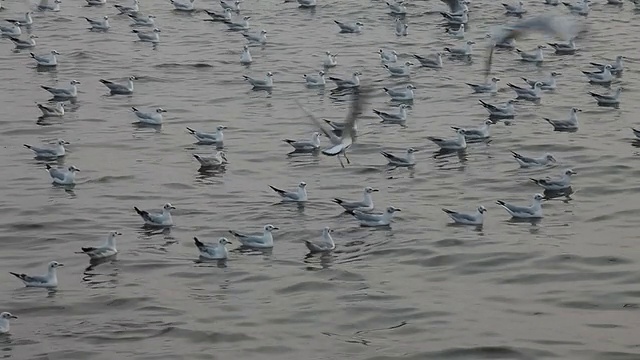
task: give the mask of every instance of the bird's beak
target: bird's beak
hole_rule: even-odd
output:
[[[66,145],[70,145],[71,143],[67,141],[65,141],[64,144]]]
[[[18,317],[14,315],[11,315],[10,318],[13,319],[18,319]]]
[[[273,227],[274,230],[279,230],[279,228],[277,227]]]
[[[58,263],[59,268],[60,267],[65,265],[62,263]]]
[[[377,189],[372,189],[372,192],[379,192],[379,190]]]
[[[403,211],[401,209],[397,208],[396,207],[395,211]]]

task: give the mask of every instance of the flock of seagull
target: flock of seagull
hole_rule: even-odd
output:
[[[485,36],[488,40],[485,71],[487,79],[484,83],[467,83],[473,93],[497,93],[500,79],[495,76],[489,78],[495,50],[515,50],[523,62],[543,63],[545,45],[539,45],[531,53],[517,48],[515,41],[535,31],[561,38],[566,42],[546,44],[558,54],[571,56],[579,50],[574,40],[581,30],[577,18],[590,13],[589,0],[579,0],[575,3],[562,3],[573,16],[542,15],[521,19],[528,12],[523,3],[502,4],[507,14],[521,18],[512,24],[498,27]],[[344,123],[319,119],[302,105],[297,103],[318,129],[310,139],[296,140],[284,139],[293,149],[289,155],[320,154],[338,158],[342,167],[351,162],[346,154],[357,138],[357,122],[374,90],[370,85],[361,85],[360,72],[355,70],[349,78],[326,76],[328,70],[338,65],[337,55],[327,50],[322,63],[324,69],[316,74],[302,75],[307,87],[325,87],[328,80],[334,82],[337,90],[351,96],[351,108]],[[504,104],[491,104],[483,100],[478,100],[490,115],[478,128],[452,127],[456,134],[451,137],[426,137],[444,152],[462,152],[470,143],[487,141],[490,137],[490,128],[496,121],[512,119],[516,116],[515,104],[521,101],[540,101],[544,92],[557,90],[556,79],[562,74],[552,71],[547,79],[522,78],[523,85],[508,84],[517,97]],[[428,55],[411,54],[423,68],[439,69],[445,66],[443,58],[447,53],[452,61],[468,59],[473,56],[474,41],[464,41],[467,23],[470,17],[469,0],[442,0],[450,10],[441,12],[447,34],[453,39],[464,40],[460,47],[444,47],[443,51]],[[253,33],[248,32],[250,16],[241,15],[241,1],[220,0],[221,11],[205,10],[209,21],[225,23],[231,31],[239,31],[247,41],[240,55],[240,64],[252,64],[251,46],[267,46],[267,31],[263,29]],[[544,194],[533,194],[531,205],[514,205],[501,200],[496,203],[515,219],[538,219],[542,217],[542,201],[551,197],[571,195],[571,177],[577,173],[566,168],[557,178],[531,178],[532,182],[544,189]],[[399,208],[388,206],[380,213],[374,212],[373,193],[380,190],[366,186],[362,199],[353,201],[337,198],[332,200],[363,226],[376,227],[389,226]],[[155,24],[155,16],[141,12],[139,0],[135,0],[129,5],[114,4],[120,15],[130,18],[134,33],[140,41],[159,44],[161,31]],[[395,111],[372,109],[383,123],[404,125],[414,97],[415,85],[409,84],[399,87],[382,89],[398,107]],[[0,34],[14,43],[17,51],[35,49],[37,36],[33,34],[23,35],[23,28],[30,29],[37,25],[30,11],[18,18],[6,19],[10,26],[0,26]],[[67,87],[40,86],[54,96],[48,104],[37,104],[44,118],[65,116],[65,101],[73,101],[77,98],[79,81],[72,79]],[[607,86],[623,73],[623,58],[620,54],[612,63],[590,63],[598,70],[582,72],[588,82]],[[378,54],[383,67],[392,77],[409,77],[414,63],[408,60],[402,61],[400,55],[393,49],[379,49]],[[252,234],[230,231],[244,248],[267,249],[274,247],[272,232],[279,229],[271,224],[265,224],[262,233]],[[10,272],[28,287],[55,288],[58,283],[56,270],[62,263],[51,261],[44,276]],[[160,211],[133,208],[147,227],[173,227],[171,212],[175,207],[167,202]],[[80,249],[94,261],[103,261],[117,255],[116,237],[122,235],[119,231],[110,231],[102,245]],[[201,257],[213,260],[225,260],[228,256],[227,245],[232,243],[224,236],[215,243],[204,243],[194,236],[194,241]],[[525,155],[512,151],[513,159],[523,168],[543,168],[558,162],[554,154]],[[455,224],[482,226],[486,209],[482,204],[470,213],[442,209]],[[64,157],[66,141],[60,138],[53,146],[24,145],[39,159],[49,161]],[[222,150],[225,126],[220,125],[211,133],[187,127],[187,131],[202,145],[213,145]],[[396,36],[408,36],[408,26],[403,20],[408,13],[404,3],[391,0],[385,3],[394,19]],[[390,168],[410,168],[416,165],[415,148],[408,148],[403,155],[380,151]],[[78,168],[72,165],[64,169],[45,164],[54,185],[73,186]],[[288,191],[269,185],[283,202],[304,204],[308,199],[306,182],[300,182],[294,190]],[[332,229],[324,227],[320,241],[304,241],[311,254],[332,252],[336,246],[331,236]],[[204,169],[224,167],[228,162],[225,151],[220,150],[211,155],[192,154]],[[162,126],[164,109],[144,111],[132,106],[133,113],[142,125]],[[557,131],[577,131],[579,108],[570,108],[568,119],[545,119]],[[114,95],[132,95],[136,76],[130,76],[125,84],[103,79],[98,80]],[[38,67],[52,68],[58,65],[59,52],[53,49],[46,53],[29,53]],[[612,93],[588,93],[602,106],[618,106],[623,88],[619,87]],[[262,79],[244,75],[244,80],[255,89],[270,91],[274,87],[273,72],[268,72]],[[345,33],[360,33],[367,30],[361,21],[335,21],[336,30]],[[109,16],[94,18],[85,17],[91,31],[107,32],[110,27]],[[34,10],[40,12],[61,12],[61,0],[41,0]],[[197,11],[193,0],[168,0],[177,11]],[[4,311],[0,316],[0,333],[9,332],[9,322],[17,317]],[[302,8],[313,8],[317,6],[316,0],[284,0],[297,3]],[[88,6],[104,6],[107,0],[86,0]],[[545,5],[559,5],[558,0],[544,0]],[[621,0],[607,0],[608,4],[623,5]],[[322,147],[322,137],[327,137],[330,145]],[[640,138],[640,130],[633,129],[634,135]],[[640,0],[632,0],[638,7]]]

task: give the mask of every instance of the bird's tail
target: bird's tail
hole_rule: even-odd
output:
[[[332,198],[332,202],[334,202],[338,204],[341,204],[345,201],[343,200],[338,198],[334,198],[333,200]]]
[[[196,131],[194,129],[187,127],[186,126],[187,131],[192,134],[195,134]]]
[[[27,144],[23,144],[23,146],[29,149],[32,149],[32,146]]]
[[[135,107],[132,106],[131,108],[134,112],[138,112],[139,110]]]

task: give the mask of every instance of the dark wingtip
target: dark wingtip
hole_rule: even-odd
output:
[[[497,204],[503,206],[505,205],[505,202],[501,200],[497,200],[496,203]]]
[[[46,169],[49,170],[53,167],[49,164],[46,164]]]
[[[199,248],[204,245],[197,237],[193,237],[195,243],[198,248]]]
[[[339,204],[343,203],[344,201],[338,198],[334,198],[333,200],[332,198],[332,202]]]

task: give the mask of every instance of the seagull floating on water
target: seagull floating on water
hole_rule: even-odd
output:
[[[445,19],[449,25],[455,25],[466,24],[469,20],[468,13],[468,9],[464,9],[461,13],[454,13],[440,12],[440,13]]]
[[[449,27],[445,29],[445,32],[451,36],[458,39],[464,39],[465,35],[465,26],[464,24],[460,24],[460,26],[456,29],[449,28]]]
[[[171,210],[177,209],[169,203],[165,203],[161,211],[161,212],[156,211],[150,212],[152,211],[141,210],[134,206],[134,209],[139,216],[145,221],[145,225],[157,227],[168,227],[173,226],[173,222],[171,214]]]
[[[383,123],[387,123],[404,124],[407,119],[407,109],[411,107],[405,103],[398,105],[398,112],[392,113],[373,109],[373,112],[381,118]]]
[[[555,53],[558,55],[571,55],[575,54],[578,49],[575,44],[575,43],[574,39],[570,39],[567,43],[548,43],[548,45],[555,49]]]
[[[496,203],[501,206],[514,218],[519,218],[523,219],[528,218],[542,218],[542,212],[541,203],[544,198],[543,194],[534,194],[532,204],[529,206],[523,206],[513,205],[505,202],[499,199]]]
[[[145,112],[141,111],[135,107],[130,107],[138,119],[140,123],[152,125],[161,125],[163,120],[163,113],[168,112],[161,108],[157,108],[154,112]]]
[[[333,54],[329,51],[326,51],[325,54],[325,58],[323,61],[323,65],[325,68],[329,68],[337,66],[337,62],[336,58],[337,54]]]
[[[71,144],[63,139],[58,139],[54,147],[37,147],[27,144],[22,145],[31,150],[36,154],[36,158],[53,159],[57,159],[57,158],[65,156],[66,151],[64,145]]]
[[[56,261],[51,261],[48,265],[48,271],[46,275],[33,275],[33,276],[22,273],[18,273],[10,272],[11,275],[13,275],[19,279],[24,283],[26,287],[33,287],[50,288],[57,287],[58,283],[56,269],[60,267],[65,265]]]
[[[279,228],[274,226],[270,224],[264,225],[264,230],[262,234],[244,234],[231,230],[228,231],[235,236],[244,247],[255,248],[273,248],[273,241],[272,230],[278,230]]]
[[[355,71],[352,75],[351,79],[340,78],[338,77],[329,77],[329,80],[334,81],[338,88],[355,88],[359,87],[360,83],[359,75],[360,77],[361,73],[359,71]]]
[[[132,30],[131,32],[136,34],[141,42],[149,42],[155,44],[159,43],[159,34],[161,30],[157,28],[155,28],[151,31],[146,32],[136,29]]]
[[[360,33],[365,25],[362,22],[358,21],[354,23],[346,23],[335,20],[333,21],[340,27],[341,33]]]
[[[105,0],[86,0],[87,2],[87,6],[101,6],[106,4],[108,2]]]
[[[398,56],[397,52],[394,50],[386,50],[382,48],[378,50],[378,53],[382,62],[385,63],[393,63],[397,62]]]
[[[108,80],[100,79],[99,81],[107,87],[110,91],[111,95],[128,95],[132,94],[134,89],[134,85],[133,81],[138,79],[134,76],[129,76],[127,85],[118,84]]]
[[[543,156],[537,157],[527,157],[513,151],[511,152],[515,160],[519,163],[520,167],[525,168],[537,167],[544,166],[558,162],[553,155],[549,153],[544,154]]]
[[[570,11],[572,13],[585,16],[590,12],[589,1],[587,0],[578,0],[576,3],[572,4],[567,2],[563,2],[563,3]]]
[[[490,138],[490,126],[494,124],[492,120],[485,120],[482,126],[478,128],[468,128],[452,127],[455,131],[462,129],[464,130],[465,141],[471,141],[484,140]]]
[[[82,251],[89,256],[91,260],[103,259],[114,256],[118,253],[116,246],[116,236],[122,235],[122,233],[115,231],[110,231],[107,236],[106,240],[101,246],[95,247],[81,247]]]
[[[385,64],[382,66],[387,69],[391,76],[399,77],[403,77],[411,75],[410,74],[410,66],[411,66],[415,65],[411,62],[407,60],[404,64],[398,65]]]
[[[396,36],[407,36],[408,34],[408,29],[409,25],[402,22],[401,18],[396,18],[395,25],[395,32]]]
[[[133,24],[132,22],[131,26],[143,26],[150,27],[155,25],[155,18],[157,18],[153,15],[148,15],[144,16],[138,13],[134,13],[136,14],[127,14],[129,18],[133,19]]]
[[[325,72],[321,70],[322,71],[319,71],[317,75],[313,74],[304,74],[303,76],[305,80],[306,85],[309,87],[318,87],[325,86],[326,82],[325,77]]]
[[[552,191],[558,191],[566,189],[570,187],[571,180],[571,176],[578,174],[571,169],[568,169],[563,172],[563,174],[560,178],[554,179],[548,177],[543,179],[538,179],[530,178],[531,181],[547,190]]]
[[[639,139],[640,139],[640,131],[639,129],[631,128],[635,136]]]
[[[229,8],[225,8],[227,9],[224,9],[222,14],[219,14],[215,12],[211,11],[205,9],[204,11],[212,18],[206,20],[212,21],[231,22],[232,18],[231,14],[233,10]]]
[[[211,156],[205,156],[197,154],[193,154],[193,156],[200,164],[202,168],[208,168],[219,167],[224,165],[228,163],[225,153],[222,151],[218,151]]]
[[[456,48],[445,47],[444,50],[455,56],[469,56],[472,54],[473,46],[475,43],[474,41],[468,40],[462,47]]]
[[[223,125],[217,125],[215,133],[209,133],[200,131],[187,127],[186,128],[189,133],[194,136],[200,145],[218,145],[222,144],[224,136],[222,130],[226,129],[227,127]]]
[[[243,33],[242,34],[245,38],[250,44],[256,44],[265,45],[267,42],[267,31],[263,29],[259,32],[255,34]]]
[[[599,106],[607,106],[618,105],[620,102],[620,95],[623,89],[624,88],[620,87],[612,94],[600,94],[593,92],[589,92],[590,95],[595,98]]]
[[[548,79],[544,80],[536,80],[528,79],[524,77],[521,77],[522,81],[523,80],[533,88],[537,82],[541,82],[541,90],[555,90],[556,88],[556,78],[560,76],[561,74],[557,72],[554,71],[550,73],[550,77]]]
[[[18,21],[14,21],[6,20],[13,23],[11,24],[14,24],[10,27],[0,26],[0,35],[2,35],[2,37],[17,37],[21,35],[22,31],[20,27],[21,23]]]
[[[521,1],[516,4],[508,4],[504,3],[502,4],[506,11],[506,14],[520,16],[526,13],[527,11],[524,7],[524,5],[522,1]]]
[[[407,11],[403,1],[397,1],[399,2],[393,1],[395,2],[385,2],[388,7],[392,15],[406,15]]]
[[[283,202],[303,202],[307,201],[307,193],[306,188],[307,184],[304,182],[300,182],[296,190],[297,191],[290,192],[277,188],[271,185],[268,186],[274,191],[281,197]]]
[[[405,157],[399,157],[388,152],[384,151],[379,152],[387,159],[389,165],[396,167],[413,167],[416,163],[414,153],[419,151],[413,148],[407,148]]]
[[[612,69],[612,65],[606,64],[601,72],[592,72],[582,71],[583,74],[585,74],[589,81],[589,82],[597,84],[608,84],[612,82],[613,76],[610,70]]]
[[[412,101],[414,98],[414,92],[413,90],[417,88],[411,84],[407,84],[407,85],[403,87],[391,88],[383,88],[384,91],[390,96],[392,100],[397,101]]]
[[[494,105],[487,103],[482,100],[478,100],[481,104],[489,113],[492,118],[500,119],[515,118],[515,109],[513,105],[518,100],[512,99],[505,103],[505,105],[501,106]]]
[[[528,53],[521,50],[520,49],[516,49],[517,53],[521,56],[521,60],[527,62],[542,62],[544,59],[542,50],[546,48],[544,45],[538,45],[534,51],[533,53]]]
[[[42,67],[54,67],[58,65],[57,59],[57,55],[61,54],[55,50],[51,50],[49,54],[37,55],[33,53],[30,53],[31,57],[36,60],[37,64],[37,66]]]
[[[5,334],[9,332],[10,330],[10,320],[19,318],[15,316],[8,312],[2,312],[0,315],[0,334]]]
[[[225,245],[232,244],[232,243],[222,236],[219,240],[217,244],[210,244],[201,242],[196,236],[193,239],[201,257],[212,260],[223,260],[228,258],[228,251]]]
[[[324,227],[322,235],[322,240],[319,242],[314,242],[305,240],[305,244],[311,253],[326,253],[330,252],[334,250],[336,246],[330,234],[333,230],[328,227]]]
[[[347,210],[347,212],[356,218],[360,222],[360,226],[367,227],[384,227],[389,226],[395,213],[402,210],[389,205],[383,213],[372,213],[364,212],[356,210]]]
[[[46,168],[50,176],[53,180],[53,184],[60,185],[71,185],[75,184],[75,174],[81,170],[72,165],[65,169],[61,168],[56,168],[46,163]]]
[[[615,75],[618,75],[623,72],[624,68],[624,66],[623,62],[624,56],[620,55],[616,56],[615,61],[613,64],[590,62],[590,65],[594,66],[599,68],[601,72],[603,72],[606,65],[611,65],[610,72]]]
[[[372,197],[372,192],[377,192],[380,190],[370,187],[364,187],[363,199],[360,201],[355,201],[351,202],[338,198],[334,198],[332,201],[341,206],[346,211],[353,210],[357,210],[363,212],[368,212],[374,210],[374,205]]]
[[[236,0],[233,2],[232,3],[224,1],[225,0],[220,0],[220,4],[223,10],[229,9],[233,11],[238,12],[240,11],[240,5],[241,1],[240,0]]]
[[[98,20],[85,17],[84,18],[89,24],[91,26],[90,30],[95,31],[105,31],[109,29],[110,25],[108,20],[108,16],[104,16],[102,19]]]
[[[170,0],[170,1],[173,5],[175,9],[175,10],[180,11],[190,12],[195,10],[194,1],[195,0]]]
[[[120,14],[134,15],[138,13],[139,11],[139,1],[137,0],[133,0],[133,4],[130,6],[126,6],[118,4],[115,4],[114,7],[120,11]]]
[[[63,2],[60,0],[54,0],[52,5],[49,2],[49,0],[40,0],[40,2],[37,6],[38,11],[45,11],[58,12],[61,10],[60,5]]]
[[[249,20],[252,18],[249,16],[244,16],[240,21],[236,21],[226,22],[225,23],[231,31],[240,31],[247,30],[251,27],[250,26]]]
[[[444,208],[442,209],[455,223],[465,225],[483,225],[484,216],[482,215],[488,210],[484,206],[480,205],[474,213],[462,213],[451,210]]]
[[[272,72],[267,72],[265,79],[255,79],[251,77],[244,75],[243,76],[244,79],[252,85],[254,89],[272,89],[273,85],[273,76]]]
[[[247,65],[252,63],[252,57],[249,48],[249,46],[245,45],[243,46],[243,50],[240,56],[240,63],[243,65]]]
[[[45,118],[50,117],[60,117],[64,116],[65,112],[64,107],[64,103],[62,102],[56,102],[55,106],[50,106],[41,104],[37,104],[43,115],[41,116]]]
[[[577,131],[578,127],[578,119],[577,112],[581,112],[582,110],[574,107],[570,109],[569,118],[566,120],[552,120],[548,118],[542,118],[553,126],[555,131],[568,131],[570,132]]]
[[[39,37],[31,33],[31,35],[25,40],[14,37],[9,38],[14,44],[17,50],[18,49],[28,49],[32,48],[36,46],[36,42],[34,39]]]
[[[19,26],[29,26],[33,24],[32,12],[28,12],[24,13],[24,17],[20,19],[4,19],[8,22],[16,24],[17,22]]]
[[[465,135],[465,130],[463,129],[456,130],[457,136],[456,138],[447,139],[443,138],[429,136],[427,139],[430,140],[440,147],[443,150],[462,150],[466,149],[467,145]]]
[[[515,91],[517,95],[517,99],[522,99],[532,101],[536,101],[540,99],[542,94],[541,90],[542,84],[541,82],[536,82],[533,88],[525,88],[517,86],[510,83],[506,84]]]
[[[434,58],[424,57],[416,54],[412,54],[420,63],[423,67],[432,68],[438,68],[436,69],[442,68],[443,64],[442,57],[442,52],[438,52],[434,54]]]
[[[294,148],[294,153],[311,153],[319,150],[321,143],[319,138],[323,135],[317,131],[312,134],[311,140],[292,140],[288,139],[282,140]]]
[[[498,89],[497,84],[500,80],[499,78],[495,77],[493,77],[490,82],[488,82],[484,84],[477,84],[465,83],[473,89],[474,93],[497,93]]]

